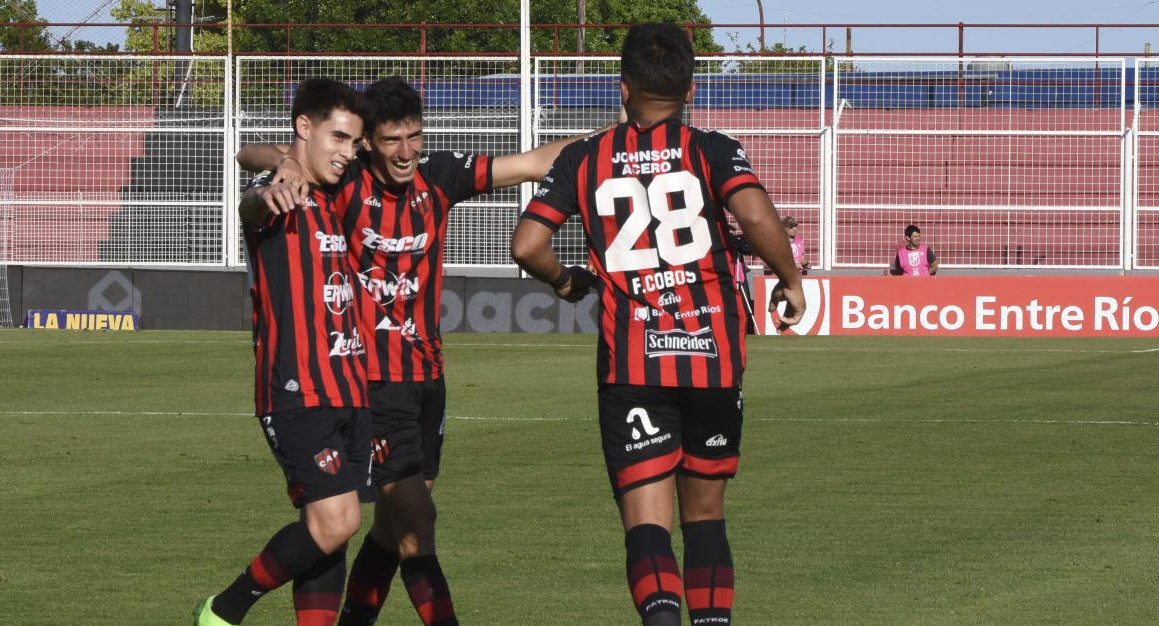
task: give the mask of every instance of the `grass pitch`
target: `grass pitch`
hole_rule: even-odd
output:
[[[1159,614],[1159,414],[1159,340],[1026,340],[882,338],[752,338],[745,388],[746,418],[740,477],[729,486],[728,521],[737,569],[737,624],[1153,624]],[[169,332],[106,334],[0,331],[0,625],[186,624],[195,599],[227,585],[276,529],[292,518],[282,478],[252,417],[252,354],[247,333]],[[450,422],[438,488],[440,554],[462,622],[476,626],[637,624],[626,587],[621,536],[599,449],[595,412],[593,336],[452,334],[446,338]],[[294,622],[287,589],[259,601],[246,624],[283,625]],[[397,579],[381,624],[419,624]]]

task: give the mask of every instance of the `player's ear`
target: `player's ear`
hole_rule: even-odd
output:
[[[626,104],[629,100],[630,95],[630,91],[627,84],[624,80],[620,80],[620,89],[622,106],[626,106]]]
[[[689,90],[685,98],[685,103],[689,105],[693,103],[694,95],[696,90],[696,86],[695,82],[691,82]]]
[[[309,133],[313,126],[311,118],[307,115],[303,114],[294,119],[294,124],[295,136],[304,140],[309,140]]]

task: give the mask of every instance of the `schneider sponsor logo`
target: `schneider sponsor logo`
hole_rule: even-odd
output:
[[[706,327],[697,331],[691,332],[679,329],[666,331],[647,330],[645,336],[645,355],[651,358],[663,356],[699,356],[716,358],[718,354],[715,339],[710,328]]]
[[[362,242],[363,246],[377,251],[392,254],[406,253],[419,254],[424,250],[429,238],[428,233],[421,233],[417,235],[398,238],[385,238],[369,227],[362,228],[364,238]]]

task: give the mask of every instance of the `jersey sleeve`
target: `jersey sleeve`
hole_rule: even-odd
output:
[[[492,191],[492,157],[481,154],[465,154],[456,152],[435,151],[423,154],[419,165],[425,179],[443,191],[450,205]]]
[[[261,225],[248,223],[243,220],[241,221],[242,227],[246,230],[255,234],[262,233],[274,225],[280,216],[272,213],[267,213],[264,221]],[[242,195],[256,188],[270,186],[274,174],[272,171],[266,170],[255,175],[243,191]]]
[[[932,264],[937,261],[937,258],[932,248],[933,247],[927,247],[927,263]]]
[[[539,185],[537,190],[522,215],[521,219],[530,219],[540,222],[555,231],[559,229],[570,216],[579,212],[579,199],[577,195],[577,178],[584,151],[582,146],[586,144],[587,140],[568,145],[557,158]]]
[[[740,142],[730,136],[717,132],[706,133],[703,147],[709,167],[710,182],[713,191],[720,202],[725,203],[732,194],[746,188],[764,189],[754,171]]]

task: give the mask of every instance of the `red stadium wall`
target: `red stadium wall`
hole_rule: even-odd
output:
[[[0,130],[0,140],[6,147],[0,154],[0,167],[14,170],[12,196],[13,200],[46,202],[34,205],[21,204],[14,207],[11,258],[15,261],[33,261],[50,256],[70,262],[98,262],[98,243],[109,238],[110,216],[121,209],[122,187],[129,183],[132,160],[144,154],[145,131],[132,128],[151,126],[151,122],[131,124],[125,120],[152,120],[153,107],[0,107],[0,117],[11,126],[53,126],[43,130]],[[96,132],[86,129],[95,127],[118,127],[127,130],[114,132]]]

